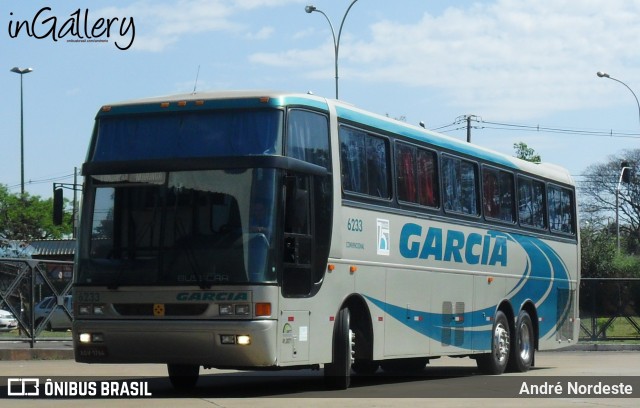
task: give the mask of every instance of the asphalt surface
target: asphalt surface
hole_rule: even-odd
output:
[[[324,389],[322,371],[305,370],[281,372],[242,372],[231,370],[201,370],[201,377],[196,387],[188,391],[177,391],[170,385],[165,366],[157,364],[115,365],[111,364],[81,364],[71,360],[44,360],[0,361],[0,405],[13,408],[100,407],[136,408],[147,407],[160,408],[193,407],[250,407],[254,408],[289,407],[319,408],[338,407],[368,408],[373,407],[464,407],[573,408],[577,407],[606,408],[637,408],[640,404],[640,353],[633,351],[616,351],[604,352],[572,351],[566,352],[539,352],[536,357],[536,366],[526,373],[508,373],[498,376],[480,375],[472,359],[444,357],[433,361],[421,372],[410,376],[390,375],[381,371],[371,376],[355,376],[348,390],[333,391]],[[69,388],[51,388],[51,384],[67,386],[71,384],[104,384],[104,381],[132,386],[139,383],[148,385],[149,395],[137,396],[100,394],[96,397],[68,396]],[[608,396],[567,393],[570,383],[587,390],[595,382],[611,387],[622,384],[633,389],[626,395]],[[14,384],[23,380],[32,382],[39,377],[40,394],[36,397],[9,394],[9,380]],[[525,385],[530,389],[535,384],[547,384],[551,390],[563,386],[562,394],[542,395],[540,391],[521,391]],[[63,343],[48,346],[65,347]]]

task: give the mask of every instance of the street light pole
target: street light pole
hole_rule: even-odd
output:
[[[312,5],[307,5],[305,8],[306,13],[318,12],[322,14],[328,22],[332,33],[334,48],[334,58],[335,80],[335,95],[336,99],[339,99],[338,84],[339,75],[338,74],[338,63],[339,47],[342,29],[347,16],[349,12],[352,7],[358,0],[353,0],[350,4],[345,13],[340,24],[337,39],[336,37],[333,25],[331,21],[327,15],[321,10]]]
[[[607,78],[615,81],[623,85],[631,92],[635,99],[638,107],[639,122],[640,120],[640,102],[639,102],[637,97],[633,90],[625,83],[622,81],[610,76],[608,73],[604,72],[598,71],[597,76],[601,78]]]
[[[21,175],[21,196],[23,199],[25,193],[24,172],[24,124],[23,101],[23,75],[34,70],[31,68],[23,68],[13,67],[10,71],[15,73],[20,74],[20,126],[21,130],[20,139]]]
[[[621,183],[624,181],[625,171],[631,171],[631,166],[630,168],[628,162],[624,161],[621,165],[621,170],[616,189],[616,238],[617,252],[620,253],[620,234],[619,213],[619,199]]]

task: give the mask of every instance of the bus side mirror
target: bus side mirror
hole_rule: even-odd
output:
[[[63,188],[58,188],[54,189],[53,200],[53,221],[54,225],[62,225],[63,221]]]

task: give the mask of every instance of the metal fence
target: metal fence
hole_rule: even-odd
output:
[[[46,336],[45,328],[51,327],[52,319],[61,313],[63,318],[71,321],[73,314],[71,302],[65,301],[71,293],[73,269],[73,262],[67,261],[3,258],[0,262],[0,309],[6,310],[12,313],[18,320],[18,326],[17,333],[0,333],[0,341],[20,341],[29,342],[32,348],[37,341],[43,341],[71,339],[71,334],[54,337]],[[49,308],[37,308],[44,300],[49,304]]]
[[[623,340],[640,340],[640,278],[582,278],[580,286],[580,308],[581,328],[580,339],[592,341]]]

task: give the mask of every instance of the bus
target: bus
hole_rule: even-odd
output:
[[[165,363],[173,386],[184,390],[196,385],[201,369],[322,369],[325,383],[331,389],[348,389],[352,375],[368,375],[380,370],[408,373],[424,369],[429,360],[442,356],[471,357],[483,373],[500,374],[506,370],[524,372],[535,364],[535,351],[569,346],[578,340],[579,236],[574,182],[567,171],[555,165],[530,163],[337,101],[309,94],[257,91],[236,91],[176,95],[109,104],[99,109],[85,164],[82,209],[74,283],[74,348],[76,361],[86,363]]]

